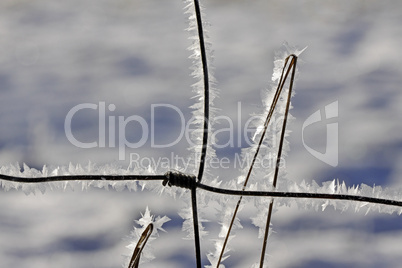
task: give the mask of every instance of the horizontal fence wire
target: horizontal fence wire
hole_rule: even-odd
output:
[[[193,178],[194,176],[181,173],[175,171],[173,172],[168,172],[163,175],[75,175],[55,176],[30,178],[11,176],[0,174],[0,179],[2,180],[21,183],[40,183],[49,182],[72,181],[162,181],[165,185],[191,189],[195,188],[218,194],[251,197],[269,197],[292,198],[301,199],[299,198],[316,199],[347,200],[352,201],[400,207],[402,207],[402,201],[389,199],[355,195],[340,194],[320,193],[298,192],[274,191],[254,191],[226,189],[211,186],[198,182],[194,182]],[[172,180],[172,173],[177,174]]]
[[[70,181],[146,181],[165,180],[167,175],[64,175],[60,176],[38,177],[19,177],[0,174],[0,179],[7,181],[17,182],[22,183],[42,183],[47,182]]]

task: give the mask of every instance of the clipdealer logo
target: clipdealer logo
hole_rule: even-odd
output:
[[[313,149],[306,144],[304,138],[304,132],[306,128],[314,124],[319,123],[325,122],[327,120],[338,117],[338,101],[334,101],[324,107],[323,115],[322,117],[321,112],[322,111],[318,110],[312,114],[307,118],[303,124],[302,129],[302,141],[305,148],[308,152],[316,158],[329,165],[335,168],[338,164],[338,150],[339,146],[338,123],[326,123],[326,136],[325,151],[326,152],[322,153]]]
[[[178,107],[170,104],[152,104],[150,122],[138,115],[120,116],[111,114],[116,110],[116,105],[112,104],[106,105],[105,101],[97,103],[85,103],[79,104],[70,109],[66,116],[64,124],[65,132],[66,136],[70,143],[77,147],[84,149],[97,148],[117,148],[118,152],[119,160],[125,160],[127,148],[135,149],[141,147],[150,142],[151,148],[166,148],[171,147],[178,143],[184,138],[190,146],[196,146],[195,142],[192,137],[193,133],[200,130],[193,125],[204,118],[193,117],[186,122],[184,115]],[[338,117],[338,100],[325,106],[323,111],[317,110],[306,119],[302,126],[302,141],[305,148],[309,153],[321,161],[334,167],[338,165],[338,123],[331,122],[326,124],[326,135],[325,152],[323,153],[311,148],[305,141],[305,130],[313,125],[318,124],[326,123],[326,120],[332,119]],[[217,148],[236,147],[243,147],[245,142],[247,146],[252,146],[256,137],[262,129],[258,128],[265,122],[261,116],[252,116],[245,122],[241,121],[241,104],[239,101],[238,106],[238,116],[236,124],[228,116],[218,116],[219,121],[230,126],[227,128],[222,128],[214,131],[211,135],[211,140],[216,140],[217,135],[226,135],[227,139],[213,145]],[[97,111],[98,137],[91,141],[84,142],[79,140],[79,135],[74,135],[72,127],[72,123],[75,117],[79,117],[77,113],[87,112],[90,110]],[[156,132],[155,120],[158,118],[157,113],[158,109],[163,112],[168,112],[179,125],[178,134],[173,141],[162,143],[155,138]],[[283,117],[273,118],[272,123],[268,126],[267,133],[277,133],[282,124]],[[128,134],[136,137],[135,143],[126,137],[128,125],[136,125],[135,133]],[[270,137],[273,147],[277,144],[276,134]],[[235,131],[237,135],[237,140],[235,137]]]
[[[196,125],[203,120],[202,116],[194,116],[187,120],[181,110],[176,106],[169,104],[151,104],[150,119],[146,119],[138,115],[122,116],[115,115],[116,105],[112,104],[107,105],[104,101],[97,103],[85,103],[79,104],[70,109],[66,116],[64,123],[65,134],[69,142],[75,146],[82,149],[99,148],[118,148],[119,160],[125,160],[127,148],[136,149],[148,144],[153,148],[170,148],[177,144],[184,139],[191,147],[198,146],[198,141],[197,134],[202,134],[202,130]],[[264,124],[264,120],[263,116],[253,116],[242,122],[242,107],[239,101],[237,119],[235,123],[231,117],[221,115],[214,118],[227,127],[220,128],[215,130],[210,128],[212,132],[210,138],[214,143],[215,148],[219,148],[252,146],[254,143],[256,127]],[[83,113],[92,114],[98,126],[98,135],[84,142],[81,137],[79,130],[72,127],[74,120],[78,120]],[[178,127],[173,140],[156,139],[158,136],[156,123],[160,117],[160,113],[169,114],[169,122],[164,122],[169,125],[172,121]],[[268,128],[268,133],[277,133],[283,119],[281,116],[277,118],[272,118],[272,123]],[[271,141],[274,145],[278,142],[276,136],[272,135]],[[135,125],[135,129],[131,128]]]
[[[155,127],[154,120],[151,120],[150,129],[148,122],[142,117],[138,115],[132,115],[127,117],[111,115],[106,116],[106,109],[110,112],[116,111],[116,105],[110,104],[106,107],[106,102],[99,102],[99,104],[89,103],[85,103],[79,104],[70,109],[65,118],[64,127],[66,136],[70,143],[77,147],[82,149],[99,148],[118,148],[119,154],[119,160],[125,160],[126,152],[126,148],[136,149],[142,147],[147,143],[149,138],[151,139],[151,144],[153,148],[164,148],[172,146],[178,142],[185,134],[187,138],[189,134],[184,132],[189,128],[181,128],[179,137],[174,141],[167,144],[155,144],[154,129]],[[90,142],[83,142],[77,139],[72,130],[72,122],[75,115],[80,111],[89,109],[92,110],[98,110],[98,139]],[[151,107],[151,118],[155,118],[155,109],[162,106],[171,109],[177,113],[182,125],[185,123],[184,116],[176,106],[168,104],[153,104]],[[126,128],[130,124],[140,124],[136,134],[140,133],[140,138],[138,141],[134,142],[129,141],[126,136]],[[106,138],[108,135],[108,142],[106,142]],[[117,145],[116,142],[116,135],[117,137]],[[117,131],[116,128],[116,122],[117,124]]]

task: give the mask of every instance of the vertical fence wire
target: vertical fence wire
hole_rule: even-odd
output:
[[[197,28],[198,34],[203,75],[204,91],[204,112],[203,135],[201,152],[199,168],[197,178],[197,182],[201,182],[204,174],[206,157],[207,149],[208,145],[209,117],[209,79],[207,58],[205,44],[200,5],[198,0],[194,0],[194,5],[196,17]],[[197,188],[193,187],[191,190],[191,196],[192,208],[193,220],[194,236],[196,256],[196,262],[197,268],[202,268],[201,257],[201,248],[200,239],[198,218],[197,199]]]

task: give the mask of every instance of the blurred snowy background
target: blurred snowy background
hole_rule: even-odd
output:
[[[308,49],[302,54],[292,113],[296,117],[291,126],[291,151],[285,163],[290,179],[322,182],[338,178],[350,185],[362,183],[402,188],[402,124],[399,119],[402,114],[402,74],[400,45],[402,41],[402,2],[397,0],[333,1],[204,0],[206,19],[212,25],[209,29],[210,40],[213,44],[215,73],[221,93],[216,103],[221,115],[230,116],[235,124],[235,141],[244,139],[236,134],[253,112],[258,112],[261,107],[260,91],[268,87],[272,74],[274,51],[279,49],[284,41]],[[177,106],[189,120],[193,102],[191,84],[195,82],[190,76],[189,41],[182,1],[109,0],[53,1],[2,0],[0,4],[0,166],[18,162],[40,169],[45,164],[49,166],[96,163],[100,165],[110,163],[127,167],[130,153],[138,153],[143,159],[186,155],[188,145],[184,139],[174,146],[167,148],[152,148],[150,141],[137,149],[126,149],[126,161],[119,160],[118,148],[108,148],[108,134],[105,148],[80,149],[68,142],[64,129],[65,117],[72,107],[84,103],[115,105],[115,110],[106,109],[107,118],[135,115],[151,121],[151,105],[163,103]],[[155,215],[167,215],[173,220],[165,225],[169,243],[154,242],[156,260],[141,267],[194,267],[193,241],[182,240],[180,218],[177,214],[181,202],[151,193],[91,190],[87,192],[48,192],[44,195],[26,196],[21,192],[0,192],[0,267],[40,268],[53,267],[120,267],[123,262],[122,254],[132,254],[125,248],[127,236],[146,205]],[[270,238],[270,267],[398,267],[401,261],[402,218],[394,215],[348,211],[341,212],[328,209],[324,212],[283,208],[273,216],[274,233]],[[334,168],[313,157],[302,144],[302,125],[309,115],[338,100],[339,117],[331,120],[339,124],[339,164]],[[242,243],[231,255],[227,267],[247,267],[258,260],[261,243],[256,239],[257,231],[246,221],[245,227],[235,238]],[[167,144],[180,134],[180,120],[172,110],[155,109],[155,143]],[[82,142],[98,141],[98,110],[78,111],[73,120],[72,132]],[[306,127],[304,141],[309,147],[325,152],[326,121]],[[142,134],[135,123],[127,125],[125,133],[131,142],[139,141]],[[233,158],[243,144],[217,150],[218,157]],[[237,169],[215,170],[222,180],[235,178]],[[224,141],[229,138],[223,134],[218,139]],[[119,130],[116,125],[116,145]]]

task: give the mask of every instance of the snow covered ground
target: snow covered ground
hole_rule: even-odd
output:
[[[192,100],[189,50],[187,24],[182,1],[117,0],[49,1],[3,0],[0,4],[0,166],[18,162],[41,169],[44,164],[51,166],[96,163],[100,165],[109,163],[126,167],[133,159],[155,159],[186,155],[188,144],[184,138],[172,147],[156,148],[151,143],[152,133],[156,144],[168,144],[180,135],[181,122],[177,112],[166,107],[176,106],[183,114],[186,121],[190,119]],[[234,123],[234,146],[217,149],[217,157],[233,159],[246,144],[240,134],[251,113],[258,112],[261,107],[260,91],[270,85],[274,54],[285,41],[300,48],[309,47],[301,56],[292,113],[296,119],[291,123],[290,152],[285,164],[290,179],[322,182],[337,178],[349,185],[362,183],[402,188],[402,126],[400,122],[402,97],[401,89],[402,75],[400,45],[402,41],[402,3],[396,0],[376,1],[269,1],[209,0],[204,3],[210,39],[213,45],[215,73],[221,93],[215,103],[220,109],[219,114],[230,117]],[[26,196],[21,192],[0,192],[0,267],[120,267],[124,260],[121,254],[128,254],[126,238],[147,205],[155,215],[167,215],[173,220],[166,225],[167,234],[160,233],[161,238],[153,243],[156,260],[141,267],[193,267],[193,242],[182,239],[179,212],[180,201],[146,192],[116,192],[101,190],[54,192]],[[371,212],[335,211],[329,207],[325,212],[292,208],[280,208],[273,216],[274,231],[269,245],[270,267],[397,267],[402,260],[399,247],[402,236],[402,222],[399,216]],[[226,267],[248,267],[259,259],[260,241],[256,239],[258,231],[247,220],[236,236],[237,245]],[[338,123],[339,163],[334,168],[314,157],[305,146],[325,153],[327,123]],[[139,142],[144,135],[139,123],[128,124],[125,130],[119,127],[120,119],[134,115],[154,124],[145,143],[137,149],[125,148],[124,159],[119,158],[119,134],[132,143]],[[88,149],[75,147],[65,134],[65,120],[72,108],[81,104],[96,105],[76,112],[72,120],[72,133],[76,139],[87,144],[97,141],[98,147]],[[305,127],[302,139],[303,124],[314,112],[338,101],[338,117]],[[223,181],[239,175],[236,167],[214,169]],[[105,131],[99,135],[99,117],[105,120]],[[217,137],[224,143],[230,138],[226,132]],[[151,106],[165,104],[164,109]],[[116,126],[109,132],[113,119]],[[220,127],[230,127],[224,122]]]

